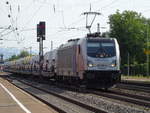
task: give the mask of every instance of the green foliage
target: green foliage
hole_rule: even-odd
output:
[[[147,74],[147,63],[142,63],[144,64],[130,64],[129,69],[130,70],[129,74],[132,75],[139,75],[146,76]],[[123,74],[126,75],[128,74],[128,65],[126,64],[122,66],[121,69]],[[150,63],[149,62],[149,64],[150,64]]]
[[[150,20],[143,17],[139,14],[137,12],[131,11],[125,11],[122,13],[121,14],[118,10],[115,14],[109,16],[110,30],[110,36],[113,37],[117,38],[118,41],[120,46],[121,56],[122,60],[121,60],[123,65],[128,62],[127,61],[128,52],[130,55],[130,63],[132,63],[137,62],[138,64],[147,62],[146,61],[146,56],[144,53],[144,49],[145,51],[147,41],[146,39],[150,34]]]
[[[19,58],[17,55],[12,55],[10,59],[9,57],[9,61],[12,61]]]
[[[19,58],[21,58],[31,55],[26,51],[21,51],[20,55],[19,53]]]
[[[17,59],[26,57],[30,55],[27,51],[20,51],[22,52],[18,55],[12,55],[10,59],[9,57],[9,61],[17,60]]]

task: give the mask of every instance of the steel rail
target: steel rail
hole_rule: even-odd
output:
[[[148,99],[147,101],[145,96],[144,98],[143,96],[144,100],[143,98],[142,100],[142,96],[133,95],[125,93],[124,94],[120,92],[119,94],[119,92],[111,91],[106,92],[102,91],[95,91],[91,90],[93,91],[88,91],[92,94],[95,94],[96,95],[105,97],[113,99],[122,101],[127,102],[129,103],[138,105],[150,108],[150,100]]]
[[[93,112],[98,113],[108,113],[108,112],[94,107],[86,104],[84,103],[82,103],[78,101],[74,100],[70,98],[68,98],[64,96],[54,93],[50,91],[45,90],[41,88],[39,88],[35,86],[31,85],[33,84],[27,83],[21,80],[16,80],[24,84],[32,87],[39,90],[52,95],[62,99],[69,102],[79,106]],[[47,104],[58,111],[58,112],[61,111],[62,111],[62,113],[66,112],[60,109],[55,106],[51,105],[52,104],[49,105],[50,104],[46,102],[46,104]],[[12,84],[21,89],[23,90],[25,89],[23,89],[11,82]],[[44,102],[45,104],[45,101],[39,98],[36,98]],[[31,94],[32,95],[35,97],[37,97],[35,95]],[[26,92],[29,93],[30,95],[30,92]],[[7,80],[9,81],[8,78]]]

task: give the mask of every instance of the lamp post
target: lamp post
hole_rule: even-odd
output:
[[[128,62],[127,60],[128,66],[128,77],[130,74],[130,55],[128,51]]]

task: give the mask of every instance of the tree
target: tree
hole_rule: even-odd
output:
[[[15,55],[12,55],[10,59],[9,57],[9,61],[12,61],[18,59],[19,57]]]
[[[26,51],[21,51],[20,56],[19,54],[19,58],[23,58],[29,56],[30,54]]]
[[[121,54],[122,62],[123,64],[127,63],[127,58],[128,52],[130,55],[130,62],[133,63],[135,62],[140,63],[144,63],[146,60],[146,54],[145,56],[144,51],[147,35],[147,28],[150,24],[150,20],[149,20],[145,18],[141,16],[143,15],[136,13],[138,12],[130,11],[125,11],[122,13],[119,12],[119,10],[117,10],[116,14],[111,15],[109,16],[110,30],[110,36],[113,37],[117,38],[118,42],[119,42]],[[148,32],[148,34],[149,32],[148,37],[150,33],[150,28]]]
[[[17,60],[17,59],[26,57],[30,55],[27,51],[20,51],[22,52],[18,55],[12,55],[9,59],[9,61]]]

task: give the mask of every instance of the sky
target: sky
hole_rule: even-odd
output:
[[[86,24],[86,20],[84,15],[82,15],[83,12],[90,11],[90,5],[91,7],[91,11],[96,11],[102,14],[96,18],[92,27],[92,32],[96,31],[97,23],[100,23],[100,28],[101,26],[100,32],[104,32],[109,30],[109,23],[108,16],[115,13],[117,9],[121,12],[125,10],[132,10],[142,14],[145,18],[150,18],[150,0],[0,0],[0,39],[4,39],[0,41],[0,47],[5,48],[16,48],[22,50],[29,50],[30,47],[32,47],[32,51],[38,51],[39,45],[37,41],[36,32],[36,28],[37,24],[41,21],[46,21],[46,40],[44,40],[44,52],[50,51],[51,47],[51,41],[53,41],[53,48],[57,48],[62,44],[66,43],[68,39],[80,38],[84,37],[89,31],[85,28]],[[91,22],[92,15],[89,19]]]

